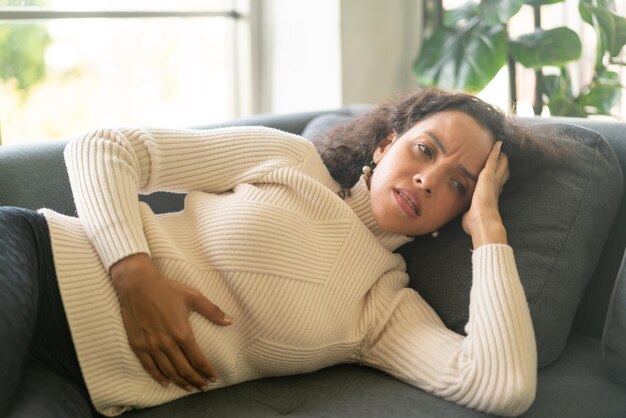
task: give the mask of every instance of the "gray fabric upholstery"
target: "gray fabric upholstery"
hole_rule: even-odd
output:
[[[616,281],[609,305],[602,340],[602,351],[605,367],[609,372],[624,383],[626,383],[626,251],[625,251],[621,267],[617,276]]]
[[[0,205],[23,207],[31,209],[37,209],[43,207],[50,207],[62,213],[70,215],[76,214],[68,178],[62,154],[65,141],[52,141],[20,146],[0,146],[0,158],[2,162],[0,166]],[[30,163],[24,164],[25,158]]]
[[[594,273],[588,285],[576,314],[574,321],[573,331],[598,338],[601,338],[604,322],[606,317],[607,309],[615,278],[619,268],[626,244],[626,191],[623,190],[621,202],[605,243]],[[626,127],[625,122],[576,118],[557,118],[550,118],[554,122],[571,124],[591,129],[599,133],[606,139],[616,155],[622,169],[622,173],[626,175]],[[545,119],[539,118],[522,118],[522,122],[529,125],[545,123]]]
[[[565,349],[558,361],[539,371],[536,401],[523,417],[530,418],[561,417],[565,418],[584,417],[626,417],[626,386],[611,377],[602,366],[601,358],[598,354],[599,346],[597,339],[577,334],[571,334]]]
[[[236,386],[187,397],[153,409],[132,411],[126,416],[140,418],[167,418],[180,415],[180,411],[184,411],[184,417],[275,417],[287,415],[297,417],[377,418],[382,417],[488,417],[489,415],[464,408],[425,393],[373,369],[351,365],[340,365],[309,374],[247,382]],[[523,416],[529,418],[626,417],[626,387],[609,377],[603,368],[598,352],[598,339],[573,334],[559,362],[541,370],[538,376],[538,391],[535,403]]]
[[[329,131],[353,119],[354,118],[346,115],[330,114],[326,114],[315,118],[306,126],[301,135],[311,141],[315,146],[318,152],[321,154],[328,148],[334,146],[329,141],[326,135]]]

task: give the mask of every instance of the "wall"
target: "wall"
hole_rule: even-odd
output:
[[[390,1],[368,0],[341,0],[342,91],[342,103],[371,103],[386,99],[400,90],[405,90],[416,86],[411,68],[421,42],[422,0],[398,0]]]
[[[260,112],[285,113],[337,107],[341,105],[341,60],[339,22],[339,0],[260,0],[260,7],[256,12],[260,20],[260,32],[252,47],[259,51],[257,68],[261,71],[256,80],[259,86],[257,104]]]
[[[253,30],[252,49],[258,51],[255,58],[257,71],[253,84],[257,85],[253,107],[259,112],[285,113],[338,107],[344,104],[377,102],[390,97],[399,91],[416,86],[410,67],[417,54],[420,43],[422,0],[258,0],[255,4],[254,15],[258,21],[258,30]]]

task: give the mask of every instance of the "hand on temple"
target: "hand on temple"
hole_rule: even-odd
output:
[[[171,380],[190,392],[194,386],[202,390],[208,390],[208,380],[216,380],[217,374],[203,354],[195,339],[189,320],[189,311],[196,311],[217,325],[229,325],[232,320],[198,291],[179,282],[166,278],[158,272],[147,254],[134,254],[123,259],[114,264],[110,271],[120,302],[122,314],[130,345],[144,368],[156,381],[166,387]]]
[[[507,244],[507,235],[499,213],[498,200],[504,185],[509,178],[508,158],[501,150],[502,141],[497,141],[491,150],[484,168],[480,173],[469,210],[463,215],[462,224],[464,230],[467,234],[471,235],[474,249],[485,244],[496,243]]]

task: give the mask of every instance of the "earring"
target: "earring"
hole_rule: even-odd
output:
[[[437,230],[433,231],[430,235],[431,235],[431,237],[435,239],[439,237],[439,230]]]
[[[362,173],[365,179],[365,180],[369,180],[369,179],[373,173],[376,167],[376,163],[372,160],[369,164],[362,167]]]

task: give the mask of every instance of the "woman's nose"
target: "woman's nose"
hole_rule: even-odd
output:
[[[414,176],[414,180],[417,185],[417,187],[423,189],[427,195],[432,195],[437,188],[439,174],[434,170],[430,171],[426,170],[419,173]]]
[[[430,185],[430,181],[427,185],[426,181],[426,177],[420,174],[419,174],[415,176],[415,182],[417,183],[418,187],[419,188],[423,189],[428,195],[432,195],[432,189]]]

